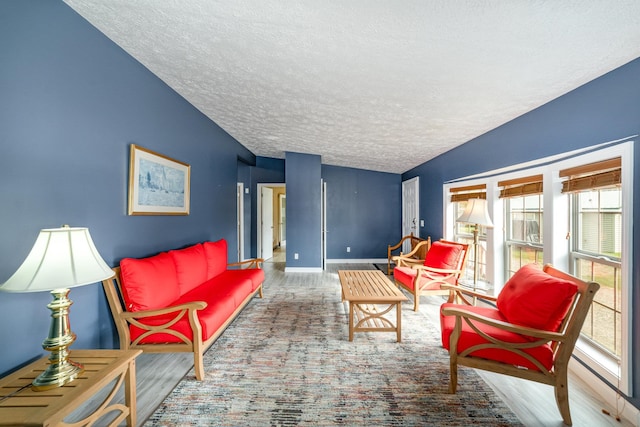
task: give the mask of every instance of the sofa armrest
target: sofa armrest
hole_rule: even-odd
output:
[[[125,312],[121,315],[123,320],[132,325],[145,331],[130,344],[134,346],[137,345],[144,339],[154,334],[162,333],[172,335],[178,338],[186,344],[192,345],[201,342],[202,327],[198,318],[197,311],[205,308],[208,305],[202,301],[195,301],[161,309],[130,312]],[[181,333],[172,329],[172,326],[186,316],[188,318],[193,338],[192,340]],[[160,324],[150,324],[144,323],[144,319],[163,315],[171,315]]]
[[[264,261],[264,259],[260,258],[254,258],[256,259],[251,259],[239,262],[231,263],[227,264],[227,268],[233,267],[250,268],[261,268]]]
[[[147,317],[156,316],[178,312],[185,310],[196,310],[194,311],[205,309],[208,303],[201,301],[195,301],[193,302],[185,303],[160,309],[150,310],[144,310],[131,312],[127,311],[122,313],[121,316],[125,319],[132,319],[143,318]]]

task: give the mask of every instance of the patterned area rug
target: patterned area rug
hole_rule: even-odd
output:
[[[146,422],[145,426],[287,426],[292,425],[325,426],[339,425],[354,426],[458,426],[481,425],[502,426],[521,425],[518,419],[473,369],[459,368],[458,394],[448,394],[448,353],[440,346],[439,326],[430,322],[424,314],[413,312],[410,300],[403,305],[402,343],[396,343],[395,333],[356,333],[353,342],[348,341],[347,305],[341,302],[341,292],[338,277],[334,272],[335,280],[312,280],[313,274],[289,274],[275,285],[265,284],[264,299],[254,299],[205,354],[205,381],[197,382],[192,369]]]

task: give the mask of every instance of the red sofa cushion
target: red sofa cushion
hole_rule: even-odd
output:
[[[497,306],[508,322],[524,326],[551,331],[557,331],[568,311],[577,292],[577,286],[569,281],[552,276],[542,271],[533,264],[528,264],[519,269],[505,285],[497,299]]]
[[[493,360],[517,366],[522,366],[530,369],[539,370],[536,366],[525,358],[512,352],[495,348],[478,350],[470,354],[471,356]],[[530,342],[531,338],[477,322],[473,323],[490,336],[505,342],[516,343],[523,343]],[[458,354],[473,346],[489,342],[475,332],[463,319],[462,324],[462,332],[458,341],[457,350]],[[523,350],[537,360],[547,369],[551,369],[553,362],[553,353],[549,343],[543,345]],[[440,308],[450,307],[460,307],[478,314],[497,320],[508,321],[497,308],[487,307],[463,306],[445,302]],[[450,336],[455,326],[455,316],[445,316],[441,314],[441,336],[444,349],[450,350]]]
[[[409,289],[413,291],[414,287],[413,282],[416,276],[418,270],[407,267],[396,267],[394,270],[394,279],[406,286]],[[420,289],[425,290],[437,290],[441,289],[442,281],[437,281],[437,278],[443,278],[449,276],[448,274],[441,274],[429,272],[428,275],[423,272],[423,279],[419,282],[419,286],[428,283]],[[454,285],[455,285],[455,278],[451,277],[445,281]]]
[[[171,304],[172,306],[195,301],[203,301],[207,303],[206,308],[198,311],[198,316],[202,329],[202,341],[209,339],[231,315],[250,293],[252,285],[250,279],[240,279],[232,281],[223,273],[182,296]],[[157,333],[144,338],[140,343],[171,343],[182,342],[179,338],[169,334]],[[184,316],[170,328],[179,332],[189,339],[193,338],[188,318]],[[149,325],[160,325],[166,323],[176,315],[169,314],[142,319],[142,323]],[[131,324],[130,331],[132,341],[138,338],[145,331]]]
[[[207,279],[210,279],[224,272],[227,268],[227,243],[225,239],[221,239],[215,242],[207,242],[203,243],[204,248],[207,261]]]
[[[173,258],[177,274],[177,280],[180,296],[185,294],[203,283],[207,280],[207,261],[203,245],[199,243],[184,249],[172,250],[168,252]]]
[[[425,257],[424,265],[434,268],[443,269],[458,269],[461,258],[463,248],[459,245],[455,245],[450,243],[439,241],[437,241],[432,244]]]
[[[226,270],[222,275],[225,279],[230,281],[249,280],[251,284],[251,291],[254,291],[264,282],[265,276],[264,270],[257,268],[249,268],[245,269],[234,269]]]
[[[143,259],[125,258],[120,262],[122,292],[127,311],[137,311],[163,308],[169,305],[179,297],[180,293],[177,284],[177,273],[172,256],[164,252],[157,255]]]

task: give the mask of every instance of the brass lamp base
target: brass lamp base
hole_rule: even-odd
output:
[[[70,360],[68,348],[76,340],[76,335],[70,330],[69,317],[69,308],[73,303],[68,297],[70,290],[65,288],[51,291],[54,300],[46,306],[51,310],[51,316],[52,320],[50,325],[49,334],[42,344],[43,349],[51,352],[49,359],[49,364],[44,372],[34,379],[32,383],[32,389],[36,391],[48,390],[54,388],[60,387],[76,379],[84,370],[82,365]]]

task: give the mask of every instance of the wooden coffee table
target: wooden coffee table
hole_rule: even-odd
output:
[[[380,270],[338,270],[342,291],[342,300],[349,302],[349,341],[353,341],[353,332],[397,332],[397,342],[401,342],[401,305],[407,298]],[[396,325],[384,315],[390,312],[395,306],[396,310]]]

